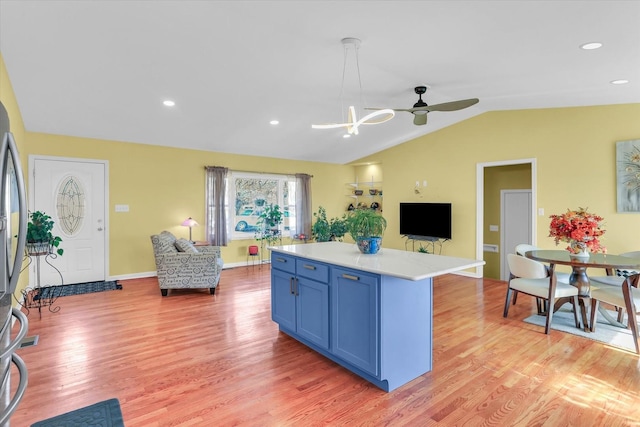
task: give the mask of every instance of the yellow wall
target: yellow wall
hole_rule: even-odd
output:
[[[381,163],[385,173],[384,192],[385,215],[389,223],[384,242],[384,246],[404,248],[398,232],[398,202],[405,201],[453,202],[452,240],[444,245],[443,254],[474,258],[476,245],[476,167],[478,163],[537,158],[537,207],[545,209],[545,216],[537,216],[537,234],[535,244],[544,248],[555,248],[554,243],[548,236],[549,214],[565,212],[567,208],[586,207],[605,218],[607,231],[603,240],[610,253],[619,253],[638,249],[637,239],[630,237],[640,231],[640,214],[617,214],[616,209],[615,141],[640,138],[640,104],[490,112],[359,160],[358,164],[369,161]],[[425,179],[429,182],[421,198],[413,194],[416,179]]]
[[[28,149],[30,154],[109,160],[110,276],[130,275],[155,270],[149,236],[167,229],[179,237],[188,237],[188,229],[179,224],[187,217],[192,217],[204,226],[205,175],[204,166],[224,166],[231,169],[278,173],[308,173],[314,176],[312,180],[312,192],[314,211],[317,207],[317,201],[322,201],[329,214],[343,210],[343,202],[335,191],[352,178],[352,167],[314,162],[305,162],[250,156],[217,153],[156,146],[34,133],[27,133]],[[233,241],[221,251],[226,263],[246,262],[247,245],[255,244],[255,239]],[[204,227],[194,227],[193,240],[204,240]],[[129,204],[129,212],[115,212],[115,204]]]

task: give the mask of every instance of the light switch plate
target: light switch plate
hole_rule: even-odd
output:
[[[491,225],[490,224],[489,229],[491,232],[495,232],[499,231],[499,226],[497,225]]]
[[[119,204],[121,205],[115,205],[115,212],[129,212],[129,205],[125,205]]]

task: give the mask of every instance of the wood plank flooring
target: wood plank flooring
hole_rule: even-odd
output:
[[[119,399],[127,427],[180,426],[535,426],[640,426],[640,360],[636,354],[555,330],[546,336],[541,328],[521,321],[534,311],[534,300],[522,295],[505,320],[502,316],[505,282],[448,275],[434,280],[434,370],[388,394],[283,334],[270,319],[270,270],[268,266],[223,270],[221,284],[213,297],[207,290],[170,291],[168,296],[162,298],[155,278],[121,281],[123,290],[59,298],[59,313],[43,312],[41,320],[33,310],[29,316],[31,335],[39,335],[39,345],[18,350],[29,368],[29,383],[26,395],[11,420],[11,426],[24,427],[36,421],[114,397]]]

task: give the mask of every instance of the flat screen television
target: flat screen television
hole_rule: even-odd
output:
[[[451,239],[451,203],[408,203],[402,202],[400,205],[400,234],[409,236],[428,237],[439,239]]]

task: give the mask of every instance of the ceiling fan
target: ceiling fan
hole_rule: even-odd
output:
[[[479,102],[479,99],[475,98],[455,101],[428,106],[422,99],[422,95],[427,91],[427,86],[419,86],[415,87],[415,93],[419,95],[419,100],[413,106],[413,108],[405,109],[391,109],[394,111],[404,111],[414,114],[414,125],[425,125],[427,122],[427,113],[434,111],[454,111],[463,109],[471,106]],[[368,110],[381,110],[381,108],[364,108]]]

